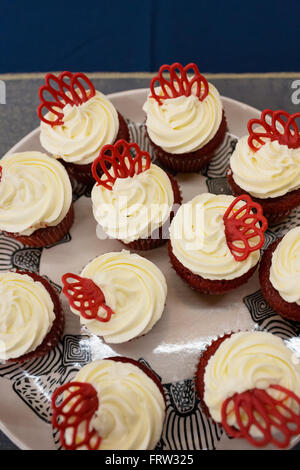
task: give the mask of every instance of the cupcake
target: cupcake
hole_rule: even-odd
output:
[[[20,363],[43,356],[56,346],[63,333],[64,325],[64,317],[59,298],[56,292],[48,281],[36,273],[24,272],[2,272],[0,275],[0,294],[1,298],[0,313],[0,362],[18,362]]]
[[[153,450],[160,439],[162,432],[165,415],[165,401],[163,387],[155,374],[146,366],[134,360],[124,357],[113,357],[102,360],[97,360],[86,365],[78,372],[73,382],[68,383],[57,389],[52,396],[53,415],[52,420],[53,427],[58,429],[61,444],[64,449],[73,450]],[[64,400],[58,404],[61,394]]]
[[[195,377],[196,389],[204,410],[215,422],[222,426],[230,437],[246,439],[252,446],[261,447],[272,444],[280,448],[288,447],[293,436],[300,434],[300,364],[292,350],[288,348],[282,339],[270,333],[260,331],[244,332],[246,331],[226,335],[213,341],[206,349],[200,358]]]
[[[41,102],[38,109],[38,115],[41,121],[40,128],[40,139],[42,147],[55,158],[62,161],[70,175],[78,181],[91,186],[94,182],[91,172],[92,163],[99,153],[102,147],[107,144],[112,144],[119,139],[129,140],[129,131],[126,121],[109,100],[101,92],[97,91],[86,75],[79,73],[62,72],[58,77],[52,74],[46,74],[45,85],[40,88],[39,93]],[[45,93],[51,96],[49,101]],[[44,110],[48,111],[45,115]]]
[[[74,211],[72,201],[72,187],[67,172],[61,164],[45,154],[34,151],[21,152],[23,153],[8,154],[1,159],[0,196],[0,231],[28,246],[35,247],[43,247],[52,245],[62,239],[68,232],[74,221]]]
[[[275,312],[284,317],[291,320],[300,321],[300,227],[296,227],[288,232],[285,236],[272,243],[265,252],[262,258],[260,268],[259,275],[262,293],[265,299]]]
[[[157,75],[151,80],[150,93],[143,108],[146,114],[146,132],[157,158],[165,168],[177,172],[196,172],[207,165],[224,139],[227,128],[225,116],[220,96],[216,88],[211,84],[200,74],[197,65],[190,63],[184,67],[178,63],[170,65],[162,65]],[[188,75],[189,71],[193,75]]]
[[[193,288],[200,292],[207,294],[223,294],[247,282],[254,272],[260,259],[260,250],[264,242],[264,233],[267,227],[267,220],[263,217],[261,207],[253,202],[250,197],[246,195],[238,198],[229,195],[217,195],[205,193],[198,196],[180,207],[170,226],[169,256],[176,273]]]
[[[136,254],[132,254],[128,251],[124,250],[120,252],[107,253],[92,260],[83,270],[79,276],[69,273],[65,274],[62,278],[64,287],[63,292],[68,298],[72,312],[80,316],[80,321],[91,333],[102,337],[108,343],[122,343],[147,334],[162,316],[165,304],[167,292],[167,286],[165,278],[161,271],[150,261]]]
[[[104,233],[108,237],[117,239],[130,249],[137,250],[146,250],[160,246],[167,241],[169,224],[177,205],[181,204],[181,196],[178,184],[173,177],[151,162],[149,153],[140,149],[136,143],[130,143],[120,140],[116,144],[103,147],[98,158],[93,163],[92,170],[96,183],[93,188],[91,194],[94,217]]]
[[[265,215],[271,225],[278,223],[288,216],[292,209],[300,205],[300,139],[299,130],[296,123],[296,118],[300,117],[300,113],[290,114],[284,111],[274,111],[267,109],[262,112],[260,119],[253,119],[249,121],[248,126],[249,135],[242,137],[238,142],[230,160],[230,167],[228,171],[228,181],[234,195],[238,196],[243,193],[250,194],[254,201],[259,203],[262,207]]]

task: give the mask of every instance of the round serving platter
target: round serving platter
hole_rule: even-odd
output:
[[[247,284],[224,296],[205,296],[191,290],[175,273],[170,264],[166,245],[141,254],[156,264],[166,276],[168,293],[164,314],[158,324],[145,336],[121,345],[111,345],[81,329],[78,317],[71,313],[65,297],[61,297],[66,316],[66,326],[64,336],[58,346],[45,357],[20,365],[0,365],[1,398],[0,417],[0,427],[21,449],[60,449],[58,437],[51,427],[50,399],[55,388],[73,378],[77,370],[91,360],[117,355],[122,355],[142,361],[152,368],[162,380],[167,398],[167,414],[163,434],[157,448],[162,450],[223,449],[254,449],[243,440],[228,438],[225,433],[203,415],[193,387],[193,376],[200,352],[211,340],[225,332],[258,328],[267,330],[284,338],[296,352],[300,352],[299,324],[285,321],[273,312],[264,300],[260,291],[257,274]],[[75,211],[75,222],[69,234],[60,242],[51,248],[41,249],[28,248],[0,233],[0,270],[20,269],[38,272],[51,280],[57,291],[61,293],[61,275],[67,272],[80,273],[81,269],[93,258],[110,251],[119,251],[124,248],[117,240],[101,239],[92,213],[89,193],[83,185],[75,185],[74,191]],[[224,142],[210,164],[201,174],[178,174],[177,179],[180,185],[184,202],[203,192],[230,194],[225,175],[229,158],[236,144],[236,138],[245,134],[248,120],[260,116],[259,111],[247,105],[222,96],[229,130]],[[128,120],[132,140],[137,141],[142,148],[151,151],[145,138],[143,126],[144,116],[142,109],[148,90],[140,89],[108,95],[114,105]],[[300,211],[294,211],[285,222],[267,231],[265,247],[279,236],[300,223]],[[39,129],[35,129],[12,148],[10,152],[34,150],[42,150],[39,140]],[[299,442],[294,438],[292,446]]]

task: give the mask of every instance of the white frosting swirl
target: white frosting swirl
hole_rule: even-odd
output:
[[[300,227],[296,227],[289,231],[278,244],[273,254],[270,270],[270,282],[284,300],[291,303],[296,302],[300,307]]]
[[[0,273],[0,296],[1,300],[0,307],[0,360],[6,360],[20,357],[25,354],[35,350],[41,344],[51,328],[55,317],[54,310],[54,306],[49,293],[41,283],[33,280],[30,276],[11,272]]]
[[[223,109],[219,93],[213,85],[209,83],[209,93],[206,98],[201,102],[195,94],[168,99],[165,99],[161,105],[153,98],[149,95],[143,109],[147,115],[146,125],[148,133],[152,141],[166,152],[174,154],[182,154],[199,150],[212,140],[219,128],[222,118]],[[156,90],[157,94],[161,93],[160,86]],[[195,92],[196,86],[191,90]]]
[[[204,400],[209,409],[212,418],[217,422],[221,422],[221,412],[223,401],[237,393],[241,393],[254,388],[266,389],[271,385],[280,385],[292,391],[300,397],[300,367],[299,360],[295,358],[294,353],[286,346],[281,338],[270,333],[257,331],[255,332],[240,332],[232,335],[221,343],[216,352],[209,360],[204,372]],[[234,414],[229,414],[229,424],[238,427]],[[268,390],[272,396],[278,397],[280,392]],[[293,401],[289,405],[296,406]],[[254,429],[253,434],[257,433]]]
[[[214,280],[230,280],[241,276],[247,272],[258,263],[260,255],[260,251],[258,250],[251,252],[246,260],[242,261],[236,261],[229,248],[226,241],[225,228],[223,218],[225,212],[234,199],[233,196],[204,193],[196,197],[180,207],[170,226],[170,238],[173,252],[177,259],[187,268],[195,274],[207,279]]]
[[[99,408],[91,422],[92,427],[98,432],[102,439],[99,448],[101,450],[152,450],[160,439],[165,415],[165,404],[163,396],[155,382],[138,367],[130,363],[123,363],[110,360],[98,360],[88,364],[80,370],[74,380],[92,384],[98,393],[99,401]]]
[[[107,253],[94,259],[83,269],[81,276],[91,279],[100,287],[105,297],[105,303],[115,312],[107,323],[96,320],[88,320],[81,316],[80,321],[93,333],[104,338],[107,343],[122,343],[149,332],[161,317],[164,309],[167,292],[167,286],[165,278],[161,271],[150,261],[136,254],[132,254],[128,251]],[[74,313],[78,313],[75,309],[71,309]]]
[[[70,208],[72,201],[72,187],[67,172],[61,164],[45,154],[39,152],[30,151],[22,153],[8,154],[3,157],[0,163],[2,168],[2,176],[0,184],[0,229],[9,232],[15,232],[25,235],[30,235],[39,228],[44,228],[48,226],[56,226],[63,220]]]
[[[61,158],[67,162],[78,164],[89,164],[97,157],[102,147],[107,144],[111,144],[115,141],[119,128],[119,123],[118,114],[112,103],[100,92],[97,90],[95,96],[79,106],[72,106],[68,104],[62,109],[64,125],[59,125],[52,127],[41,120],[40,128],[41,132],[40,137],[41,145],[56,158]],[[50,112],[45,117],[49,120],[55,120],[57,116]]]
[[[258,150],[255,152],[248,146],[248,136],[244,136],[239,140],[233,153],[230,159],[230,164],[233,174],[233,179],[241,188],[255,197],[263,199],[283,196],[289,192],[300,188],[300,148],[291,150],[288,146],[279,144],[278,141],[273,141],[266,139],[266,143]]]
[[[164,224],[168,219],[174,203],[174,196],[172,186],[169,177],[164,171],[155,164],[151,164],[149,169],[133,177],[119,178],[115,182],[111,191],[100,185],[95,184],[93,188],[91,196],[92,200],[94,217],[103,229],[106,234],[113,238],[116,238],[126,243],[139,239],[148,238],[153,232]],[[103,175],[103,179],[107,178]]]

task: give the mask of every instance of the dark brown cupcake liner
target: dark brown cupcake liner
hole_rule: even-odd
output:
[[[62,221],[58,225],[54,226],[50,226],[43,228],[38,229],[30,235],[26,236],[18,233],[14,233],[3,231],[4,234],[10,237],[15,239],[25,245],[31,247],[43,247],[52,246],[63,238],[69,231],[74,221],[74,207],[72,203],[68,212]]]
[[[273,242],[266,250],[263,255],[260,265],[259,273],[259,277],[261,288],[262,293],[265,299],[272,309],[278,314],[284,318],[294,321],[300,321],[300,306],[295,302],[290,303],[286,301],[282,298],[280,294],[273,286],[270,280],[270,270],[272,262],[272,256],[275,250],[282,239],[282,236],[281,238]]]
[[[206,166],[213,157],[216,151],[223,141],[227,130],[227,124],[224,110],[223,112],[222,120],[217,132],[210,142],[200,149],[196,151],[183,154],[173,154],[166,152],[152,141],[147,131],[147,126],[145,125],[146,134],[154,150],[155,155],[165,169],[175,172],[197,172]]]
[[[59,161],[63,164],[67,171],[70,177],[81,183],[91,187],[96,183],[92,175],[92,163],[83,165],[67,162],[60,158]],[[117,136],[115,142],[121,139],[126,140],[124,141],[129,141],[130,137],[128,126],[123,116],[118,112],[119,124],[119,128]]]
[[[300,206],[300,189],[289,192],[282,196],[273,198],[269,198],[263,199],[254,197],[249,193],[236,184],[233,177],[233,173],[230,167],[227,172],[227,180],[233,194],[236,197],[243,194],[247,194],[251,197],[253,201],[261,205],[264,215],[267,219],[270,226],[275,225],[281,222],[288,217],[291,211],[298,206]]]
[[[258,265],[258,263],[254,266],[246,273],[241,276],[231,280],[212,280],[206,279],[200,276],[195,274],[183,265],[176,257],[173,252],[172,248],[171,241],[169,241],[168,250],[169,248],[169,255],[171,263],[176,272],[190,287],[199,292],[204,294],[215,295],[222,295],[246,283],[254,273]]]
[[[35,359],[43,356],[56,347],[63,334],[64,330],[65,321],[64,314],[60,301],[59,297],[55,290],[47,280],[43,277],[35,273],[28,272],[24,271],[17,271],[18,273],[30,276],[34,281],[39,282],[43,285],[50,295],[51,299],[53,303],[54,307],[55,318],[51,329],[42,342],[35,350],[23,355],[18,358],[9,359],[7,362],[14,362],[21,363]]]
[[[143,251],[152,249],[157,248],[164,245],[168,240],[165,236],[168,230],[170,224],[174,216],[174,211],[172,211],[170,215],[169,220],[161,227],[160,227],[158,231],[155,231],[157,236],[155,239],[150,237],[146,239],[140,239],[133,241],[129,243],[126,243],[121,240],[119,240],[125,247],[131,250],[136,251]],[[180,188],[177,181],[169,174],[167,173],[171,183],[174,196],[174,205],[179,206],[182,202],[182,198]]]

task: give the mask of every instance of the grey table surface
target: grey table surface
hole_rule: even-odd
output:
[[[291,113],[300,112],[300,103],[293,102],[292,95],[295,90],[294,86],[300,86],[300,74],[281,74],[277,76],[272,74],[270,75],[208,76],[209,81],[214,84],[222,95],[241,101],[259,109],[269,108],[274,109],[285,109]],[[6,94],[6,104],[0,104],[0,157],[4,155],[9,149],[23,137],[39,125],[39,121],[36,112],[39,101],[37,91],[43,82],[42,78],[29,77],[23,78],[17,78],[17,76],[0,77],[5,82]],[[149,87],[149,77],[127,76],[111,76],[93,79],[96,89],[100,90],[105,94],[132,89]],[[15,450],[19,449],[0,431],[0,450]],[[299,444],[292,450],[300,450]]]

